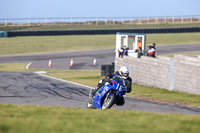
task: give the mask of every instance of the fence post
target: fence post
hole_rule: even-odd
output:
[[[96,25],[98,25],[98,17],[96,17]]]
[[[39,23],[39,19],[37,17],[37,26]]]
[[[200,17],[199,15],[198,21],[200,22]]]
[[[15,24],[15,19],[13,19],[13,27]]]
[[[139,24],[141,24],[141,18],[139,18]]]
[[[70,19],[70,24],[72,24],[72,16]]]
[[[156,25],[158,22],[158,17],[156,17]]]
[[[173,17],[173,20],[172,21],[174,25],[174,15]]]
[[[56,18],[54,18],[54,25],[56,25]]]
[[[107,18],[105,16],[105,25],[107,25]]]
[[[45,22],[47,25],[47,18],[45,18]]]
[[[124,18],[122,16],[122,24],[124,24]]]
[[[63,16],[62,20],[63,26],[64,24],[64,18]]]
[[[79,25],[81,25],[81,17],[79,17]]]
[[[115,24],[115,17],[113,17],[113,24]]]
[[[28,26],[30,26],[30,17],[28,21]]]
[[[191,15],[191,22],[193,22],[192,17]]]
[[[182,15],[181,21],[183,24],[183,17]]]
[[[170,61],[170,90],[173,90],[174,88],[174,59],[171,58]]]
[[[88,16],[88,23],[87,24],[89,25],[90,18]]]
[[[21,25],[22,27],[22,23],[23,23],[21,18]]]
[[[130,24],[132,24],[132,17],[130,17]]]
[[[5,19],[5,26],[7,26],[7,19]]]

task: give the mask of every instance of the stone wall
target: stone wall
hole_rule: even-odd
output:
[[[115,60],[115,71],[119,70],[121,66],[127,66],[130,70],[130,76],[133,80],[133,83],[137,83],[138,84],[152,87],[156,87],[164,89],[173,90],[183,91],[184,92],[196,94],[200,94],[200,58],[177,55],[174,59],[172,59],[168,57],[161,57],[155,58],[144,56],[140,58],[136,58],[125,56],[124,58],[120,58],[116,57]]]
[[[200,94],[200,56],[196,57],[184,56],[179,55],[175,55],[174,62],[174,89],[176,90],[185,92],[195,94]]]

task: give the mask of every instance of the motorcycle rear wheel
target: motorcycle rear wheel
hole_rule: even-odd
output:
[[[102,104],[102,109],[110,109],[115,102],[116,98],[116,96],[114,95],[110,95],[109,97],[105,99],[103,105]]]

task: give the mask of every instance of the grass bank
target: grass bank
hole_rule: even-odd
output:
[[[96,132],[94,133],[120,133],[124,132],[129,133],[137,132],[144,133],[156,133],[154,132],[171,133],[177,132],[184,133],[195,133],[200,130],[199,126],[200,116],[187,115],[179,114],[165,114],[147,113],[136,111],[129,111],[107,110],[91,110],[75,108],[53,107],[46,107],[18,105],[6,105],[0,104],[0,133],[14,133],[18,132],[22,133],[53,133],[55,132],[64,133],[68,132],[73,133],[85,132],[90,133]]]
[[[115,49],[116,37],[116,35],[83,35],[81,36],[45,36],[39,37],[41,36],[35,37],[34,36],[28,37],[23,37],[5,38],[1,38],[0,41],[0,56],[7,55],[16,55],[27,54],[46,53],[55,52],[76,51],[84,50],[101,49]],[[199,44],[200,42],[200,38],[199,33],[180,33],[178,34],[148,34],[147,37],[147,45],[153,42],[155,42],[158,46],[165,45],[186,44]]]
[[[186,53],[180,53],[178,55],[198,56],[197,55],[200,55],[200,51],[199,52],[186,52]],[[171,54],[171,55],[163,55],[163,56],[167,56],[167,57],[174,57],[175,54]],[[177,55],[177,54],[176,55]]]

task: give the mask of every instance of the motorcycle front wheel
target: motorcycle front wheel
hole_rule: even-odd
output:
[[[103,105],[102,104],[102,109],[107,109],[111,108],[114,103],[115,103],[116,97],[115,95],[111,95],[105,99]]]

